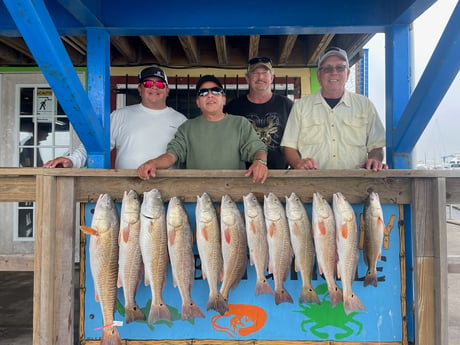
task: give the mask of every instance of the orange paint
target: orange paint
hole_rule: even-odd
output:
[[[346,239],[347,239],[348,235],[348,228],[346,224],[345,224],[341,226],[341,233],[343,238]]]
[[[326,236],[326,230],[325,223],[323,222],[319,222],[318,225],[319,231],[320,229],[320,234],[324,236],[325,234]]]
[[[213,329],[218,332],[223,332],[234,338],[238,336],[247,336],[258,331],[265,325],[267,318],[267,312],[259,306],[246,304],[228,304],[229,310],[223,315],[216,315],[212,317],[211,321]],[[219,324],[227,324],[224,326]]]

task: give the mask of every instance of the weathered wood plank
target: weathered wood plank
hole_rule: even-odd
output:
[[[35,200],[36,196],[35,185],[35,176],[10,176],[6,177],[0,177],[0,200],[5,202],[22,201],[31,201]]]
[[[460,256],[448,256],[447,261],[448,259],[448,273],[452,273],[456,274],[460,273]]]
[[[446,200],[447,204],[460,204],[460,178],[446,178]]]
[[[58,341],[52,344],[61,345],[73,345],[74,331],[74,308],[75,304],[74,295],[74,267],[75,255],[74,251],[75,247],[75,219],[76,215],[75,200],[75,179],[71,177],[58,177],[56,185],[56,205],[60,205],[56,209],[54,224],[55,229],[54,234],[54,241],[56,244],[54,262],[54,274],[55,278],[53,288],[53,293],[55,300],[53,317],[54,321],[54,330],[53,339],[58,339]]]
[[[436,312],[433,294],[434,289],[435,289],[433,277],[434,265],[434,259],[431,257],[422,258],[420,257],[416,259],[417,280],[415,285],[416,293],[416,333],[417,345],[433,345],[448,344],[441,342],[435,338],[435,331],[434,327],[436,323]]]
[[[34,276],[34,292],[33,325],[33,345],[55,345],[54,330],[55,321],[54,306],[55,301],[54,288],[55,258],[57,260],[62,259],[55,257],[55,249],[58,244],[55,243],[55,232],[57,231],[54,220],[56,216],[55,212],[56,208],[56,178],[52,176],[42,176],[38,175],[37,180],[36,230],[35,249]]]
[[[34,254],[12,254],[10,255],[0,255],[0,271],[34,271]]]

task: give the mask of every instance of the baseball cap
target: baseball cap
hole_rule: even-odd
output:
[[[337,56],[347,62],[347,66],[349,65],[348,58],[346,51],[340,48],[336,47],[329,47],[321,54],[320,55],[318,63],[318,67],[320,67],[325,59],[326,59],[331,56]]]
[[[273,72],[272,61],[270,58],[266,57],[254,57],[248,61],[248,72],[250,72],[256,69],[256,68],[263,67]]]
[[[219,86],[222,90],[224,88],[218,78],[213,75],[204,75],[197,81],[196,86],[196,91],[198,95],[198,91],[202,88],[200,87],[206,82],[212,82]]]
[[[139,80],[139,83],[143,82],[146,78],[151,77],[156,77],[160,78],[167,83],[168,83],[167,77],[165,73],[160,67],[156,66],[151,66],[146,68],[145,68],[140,72],[138,76]]]

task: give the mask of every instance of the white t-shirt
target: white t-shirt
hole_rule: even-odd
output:
[[[110,133],[110,149],[116,148],[117,151],[115,164],[115,168],[120,169],[137,169],[138,166],[150,159],[155,158],[166,152],[167,145],[174,136],[179,126],[188,119],[185,116],[177,111],[169,107],[159,110],[150,109],[144,106],[140,103],[115,110],[111,114]],[[75,168],[81,168],[86,164],[87,152],[82,144],[67,158],[71,159]]]

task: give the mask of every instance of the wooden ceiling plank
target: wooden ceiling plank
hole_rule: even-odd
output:
[[[228,51],[226,41],[226,36],[219,36],[215,35],[214,38],[215,43],[216,47],[216,51],[219,65],[228,65]]]
[[[133,63],[137,61],[137,55],[136,53],[137,49],[131,45],[127,37],[123,36],[111,36],[110,42],[120,54],[126,57],[129,62]]]
[[[22,38],[8,38],[1,36],[0,37],[0,42],[11,48],[32,59],[33,59],[33,56],[26,44]]]
[[[167,65],[169,62],[166,43],[165,41],[162,41],[161,37],[157,36],[140,36],[141,39],[149,50],[153,55],[157,61],[161,64]]]
[[[249,39],[249,43],[248,60],[254,57],[257,57],[259,53],[259,47],[260,39],[260,35],[250,35]]]
[[[288,36],[283,36],[281,39],[281,45],[280,54],[279,58],[278,65],[286,65],[288,62],[292,52],[294,46],[297,39],[298,35],[286,35]]]
[[[195,36],[178,36],[178,38],[180,42],[188,60],[190,64],[195,65],[199,63],[199,57],[198,50],[197,41]]]
[[[315,48],[316,48],[308,59],[307,64],[307,65],[312,66],[316,66],[318,62],[319,56],[322,51],[328,47],[333,38],[334,38],[335,34],[326,34],[321,37],[320,41],[316,44]]]

